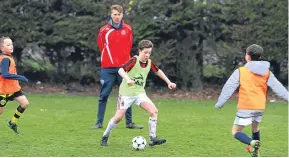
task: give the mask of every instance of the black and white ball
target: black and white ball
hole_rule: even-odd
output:
[[[132,141],[132,147],[136,150],[143,150],[146,146],[147,143],[145,138],[142,136],[137,136],[133,138]]]

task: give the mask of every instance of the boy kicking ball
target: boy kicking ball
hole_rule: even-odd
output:
[[[139,55],[133,57],[119,69],[119,73],[123,80],[120,86],[119,91],[119,95],[117,105],[117,109],[115,115],[111,118],[105,131],[104,132],[100,142],[100,146],[107,146],[107,142],[111,132],[122,119],[124,116],[127,109],[134,104],[141,107],[148,112],[150,116],[148,124],[149,124],[149,145],[152,146],[163,144],[167,141],[163,138],[157,138],[156,136],[157,118],[158,110],[154,104],[147,96],[145,90],[145,85],[147,77],[149,72],[152,71],[167,83],[169,89],[173,89],[176,88],[176,84],[171,82],[163,72],[156,65],[150,58],[152,51],[153,45],[151,41],[147,40],[142,40],[139,44]]]

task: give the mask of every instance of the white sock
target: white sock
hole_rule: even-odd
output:
[[[113,119],[110,119],[110,120],[106,129],[104,133],[103,132],[103,136],[109,136],[111,131],[112,131],[113,128],[117,126],[117,123],[114,122]]]
[[[149,127],[149,136],[152,137],[156,137],[156,131],[157,121],[157,117],[149,117],[149,123],[148,121]]]

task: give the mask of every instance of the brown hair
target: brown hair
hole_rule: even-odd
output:
[[[111,14],[112,10],[116,10],[120,13],[123,13],[123,7],[119,5],[112,5],[110,8],[110,12]]]
[[[256,44],[254,44],[250,45],[246,50],[246,53],[250,56],[252,61],[256,61],[261,60],[261,57],[263,53],[263,48],[260,46]]]
[[[10,39],[10,37],[2,36],[0,39],[0,47],[2,47],[4,43],[5,38],[6,39]]]
[[[145,48],[152,48],[153,47],[153,43],[149,40],[141,40],[138,45],[138,49],[143,50]]]

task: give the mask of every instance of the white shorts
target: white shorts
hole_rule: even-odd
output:
[[[147,95],[143,93],[144,94],[141,94],[137,96],[122,96],[120,95],[118,96],[117,109],[121,109],[122,110],[127,109],[133,104],[137,104],[135,105],[140,106],[141,103],[145,101],[147,101],[151,102],[151,101],[147,96]]]
[[[234,125],[238,125],[245,126],[251,125],[253,121],[260,123],[262,120],[262,116],[258,116],[247,118],[241,118],[237,116],[235,118]]]
[[[251,122],[255,122],[253,121],[260,123],[262,121],[262,117],[264,112],[264,110],[244,110],[238,109],[238,111],[237,111],[234,123],[234,125],[248,126],[249,125],[253,123]]]

